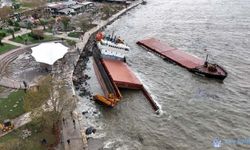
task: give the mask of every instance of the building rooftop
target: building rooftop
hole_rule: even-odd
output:
[[[69,8],[76,9],[83,7],[83,5],[79,4],[72,6]]]
[[[67,14],[76,12],[73,10],[75,9],[68,8],[66,8],[59,11],[59,12]]]

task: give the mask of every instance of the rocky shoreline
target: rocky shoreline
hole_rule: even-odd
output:
[[[87,80],[91,78],[88,75],[84,74],[84,72],[87,66],[89,59],[92,55],[92,49],[95,42],[95,39],[93,35],[89,38],[89,39],[82,52],[80,55],[79,59],[74,69],[73,76],[73,84],[75,88],[75,90],[79,91],[79,95],[80,97],[87,96],[92,97],[91,93],[86,88],[88,84],[87,81]]]
[[[92,98],[91,92],[86,89],[87,85],[88,85],[87,80],[91,78],[88,75],[84,74],[84,70],[85,70],[90,57],[92,56],[92,51],[95,46],[95,36],[97,32],[104,30],[106,26],[112,24],[115,20],[119,19],[119,17],[123,15],[128,11],[142,3],[144,1],[137,1],[139,2],[133,5],[132,3],[131,7],[126,8],[126,10],[112,19],[108,19],[108,23],[102,27],[97,31],[91,34],[90,39],[89,37],[88,41],[83,49],[77,62],[74,69],[73,74],[72,80],[75,87],[75,90],[79,91],[79,96],[83,97],[84,96],[88,96]],[[79,53],[81,52],[79,51],[78,51]]]

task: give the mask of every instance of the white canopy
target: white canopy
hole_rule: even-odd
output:
[[[51,65],[53,65],[55,61],[56,61],[64,56],[68,51],[68,47],[65,46],[60,43],[51,42],[49,43],[43,43],[35,47],[31,48],[32,50],[32,54],[31,54],[35,59],[38,62],[45,63]]]

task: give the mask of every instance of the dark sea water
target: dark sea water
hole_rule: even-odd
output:
[[[161,107],[161,115],[155,115],[142,93],[131,90],[122,90],[123,98],[121,102],[113,109],[108,109],[98,105],[95,106],[98,112],[98,117],[94,118],[96,124],[99,124],[98,131],[100,136],[101,134],[104,149],[112,149],[131,150],[135,149],[148,150],[163,150],[167,149],[184,150],[198,150],[215,149],[211,142],[217,137],[222,142],[220,149],[233,150],[250,149],[250,0],[148,0],[147,5],[141,5],[132,10],[106,28],[105,32],[114,32],[118,35],[122,36],[131,48],[131,50],[127,60],[129,65],[150,92],[155,100]],[[155,37],[164,41],[174,47],[191,53],[200,57],[205,57],[204,49],[207,49],[210,56],[209,60],[217,63],[224,67],[228,72],[228,76],[223,83],[218,81],[197,76],[178,66],[164,61],[160,58],[153,54],[136,45],[136,41],[143,39],[149,37]]]

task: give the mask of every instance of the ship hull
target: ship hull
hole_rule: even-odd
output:
[[[170,62],[173,63],[177,64],[182,67],[185,68],[191,72],[196,74],[211,78],[215,78],[218,79],[223,80],[227,77],[227,73],[225,69],[224,69],[220,66],[216,64],[211,64],[209,65],[213,65],[215,71],[210,71],[207,66],[206,68],[205,65],[204,67],[205,61],[195,56],[185,52],[169,46],[168,44],[164,44],[160,42],[160,41],[153,38],[149,39],[143,40],[142,41],[138,41],[137,44],[155,53],[165,60]]]

